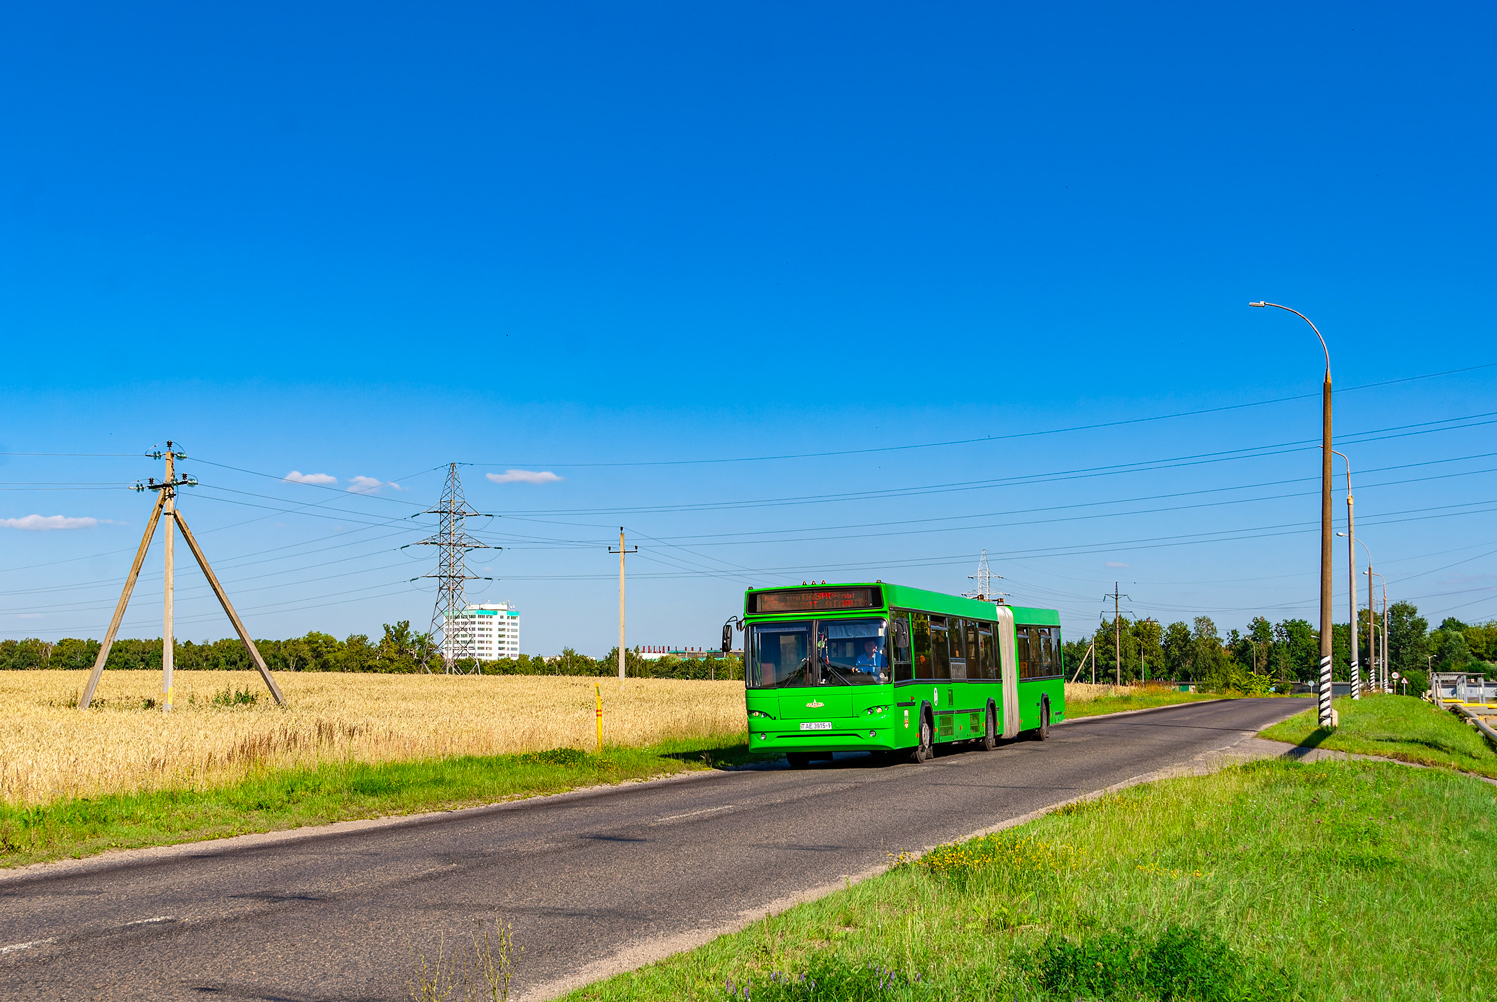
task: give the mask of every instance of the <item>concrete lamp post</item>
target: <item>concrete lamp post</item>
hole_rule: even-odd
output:
[[[1248,304],[1256,308],[1272,307],[1291,312],[1306,322],[1317,335],[1325,355],[1325,371],[1323,384],[1322,459],[1322,517],[1320,573],[1320,632],[1319,715],[1318,723],[1322,727],[1334,727],[1335,716],[1332,706],[1331,675],[1333,640],[1332,605],[1332,553],[1333,549],[1332,500],[1332,382],[1328,348],[1322,335],[1312,322],[1300,312],[1279,304],[1259,301]]]

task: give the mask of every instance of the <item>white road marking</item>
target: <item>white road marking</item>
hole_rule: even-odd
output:
[[[127,928],[141,925],[167,923],[176,921],[175,917],[171,916],[159,916],[128,922],[118,928]]]
[[[27,942],[0,946],[0,955],[15,951],[32,948],[57,942],[57,937],[47,937],[49,938],[40,939]]]
[[[658,824],[670,821],[706,814],[730,810],[734,809],[735,805],[725,805],[722,806],[704,809],[666,817],[657,819],[653,824]]]

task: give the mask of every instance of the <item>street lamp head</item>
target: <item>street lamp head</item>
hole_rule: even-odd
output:
[[[1345,537],[1347,534],[1341,531],[1338,531],[1334,534],[1338,537]]]
[[[1267,306],[1267,303],[1264,301],[1259,301],[1257,302],[1250,302],[1248,305],[1251,307],[1255,307],[1262,308]]]

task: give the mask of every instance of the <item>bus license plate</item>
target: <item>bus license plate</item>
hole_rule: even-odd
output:
[[[830,730],[832,726],[830,722],[804,722],[800,724],[800,730],[804,731],[813,730]]]

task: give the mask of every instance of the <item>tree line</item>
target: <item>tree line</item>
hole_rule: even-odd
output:
[[[429,635],[413,631],[408,620],[383,626],[383,636],[375,643],[366,635],[353,635],[341,641],[329,634],[313,631],[300,638],[254,641],[272,671],[420,673],[424,661],[438,672],[442,664]],[[594,659],[567,647],[559,656],[529,656],[491,660],[460,660],[455,664],[460,670],[490,675],[536,675],[611,676],[617,673],[617,647],[602,659]],[[101,646],[98,640],[69,638],[53,642],[34,639],[0,640],[0,670],[53,669],[91,669]],[[742,659],[705,654],[699,658],[664,657],[647,661],[635,650],[625,650],[626,674],[634,678],[743,679]],[[184,670],[254,670],[254,666],[244,645],[236,638],[199,644],[191,641],[174,641],[174,667]],[[116,639],[105,665],[107,670],[162,670],[162,639]]]
[[[1095,645],[1098,681],[1114,680],[1117,648],[1121,648],[1121,673],[1124,683],[1145,679],[1194,682],[1206,688],[1258,693],[1287,683],[1315,681],[1319,664],[1319,631],[1304,619],[1286,619],[1276,624],[1261,616],[1252,618],[1244,632],[1232,628],[1224,637],[1210,617],[1164,625],[1150,618],[1120,620],[1116,645],[1113,620],[1103,618],[1091,637],[1065,642],[1066,677],[1077,671],[1090,645]],[[273,671],[417,673],[425,662],[439,666],[430,636],[403,622],[383,625],[383,635],[377,642],[362,634],[341,640],[316,630],[297,639],[255,641]],[[1395,602],[1388,609],[1390,667],[1410,679],[1410,691],[1424,691],[1428,670],[1497,670],[1497,620],[1471,625],[1449,617],[1433,630],[1411,602]],[[460,669],[494,675],[562,675],[607,677],[617,672],[617,648],[599,660],[567,648],[559,655],[458,662]],[[100,646],[97,640],[67,639],[51,642],[34,639],[0,640],[0,670],[91,668]],[[639,678],[743,679],[742,660],[736,657],[664,658],[646,661],[637,650],[625,650],[626,674]],[[178,640],[174,646],[174,665],[185,670],[253,670],[249,655],[237,638],[200,644]],[[162,641],[158,639],[117,639],[105,667],[112,670],[161,670]],[[1333,676],[1341,681],[1349,678],[1350,628],[1336,623],[1333,635]],[[1359,622],[1360,662],[1368,664],[1366,612]]]
[[[1305,619],[1286,619],[1274,624],[1264,616],[1253,617],[1244,631],[1230,629],[1224,637],[1209,616],[1199,616],[1189,625],[1181,621],[1165,625],[1151,618],[1121,619],[1116,630],[1112,618],[1102,618],[1093,636],[1065,643],[1068,676],[1077,670],[1090,645],[1095,645],[1098,682],[1115,680],[1120,659],[1123,682],[1151,679],[1195,682],[1207,688],[1261,693],[1296,682],[1313,683],[1319,674],[1320,631]],[[1387,627],[1390,668],[1409,678],[1409,692],[1425,692],[1428,671],[1468,670],[1497,672],[1497,620],[1472,625],[1447,617],[1434,631],[1412,602],[1393,602],[1388,609]],[[1333,678],[1346,681],[1350,675],[1350,629],[1347,622],[1333,625]],[[1365,680],[1369,657],[1367,613],[1363,610],[1358,623],[1359,659]],[[1091,679],[1090,662],[1082,674]],[[1383,623],[1378,617],[1379,647]]]

